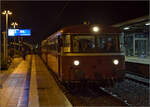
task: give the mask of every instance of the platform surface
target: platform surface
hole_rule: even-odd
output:
[[[39,56],[35,55],[33,57],[32,66],[30,86],[31,90],[30,88],[29,106],[30,107],[40,106],[41,107],[72,107],[71,103],[70,103],[61,90],[58,86],[56,82],[46,67],[42,61]],[[36,95],[37,94],[39,95]]]
[[[71,103],[69,101],[65,96],[57,84],[55,80],[42,61],[39,56],[35,55],[28,55],[26,58],[26,60],[21,60],[19,64],[14,69],[8,77],[3,83],[2,86],[4,87],[0,88],[0,107],[72,107]]]
[[[5,81],[8,77],[14,70],[16,67],[17,69],[17,67],[20,63],[21,61],[22,63],[22,58],[20,57],[16,58],[15,57],[12,61],[11,65],[9,66],[8,70],[1,70],[0,73],[0,86],[4,81],[5,83]]]
[[[145,64],[150,65],[150,57],[146,57],[144,58],[131,56],[126,56],[125,59],[126,62],[130,62],[134,63]]]
[[[27,73],[29,66],[29,61],[31,57],[32,56],[27,56],[27,59],[25,61],[23,60],[22,59],[18,66],[14,69],[8,77],[2,84],[2,88],[0,90],[0,107],[26,107],[26,103],[28,102],[24,101],[25,98],[23,97],[24,89]]]

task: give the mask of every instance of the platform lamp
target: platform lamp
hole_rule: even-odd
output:
[[[4,39],[4,43],[3,41],[4,45],[4,49],[3,47],[4,51],[4,64],[7,65],[8,59],[8,42],[7,44],[8,38],[8,16],[13,14],[12,13],[12,12],[8,10],[5,10],[1,13],[4,15],[6,15],[6,31],[4,35],[3,33]]]
[[[12,22],[11,24],[15,30],[16,26],[18,26],[18,23],[16,22]]]
[[[15,30],[16,26],[18,26],[18,23],[16,22],[12,22],[11,24]],[[13,39],[14,39],[13,45],[14,43],[14,57],[15,55],[15,41],[16,37],[14,35]]]

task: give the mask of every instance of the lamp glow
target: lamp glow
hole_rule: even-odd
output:
[[[16,26],[18,26],[18,23],[16,22],[12,22],[11,24],[14,28],[15,30]]]
[[[131,29],[128,27],[124,27],[126,28],[122,28],[125,30]]]
[[[113,61],[114,65],[118,65],[119,63],[120,62],[116,59],[114,60]]]
[[[93,30],[94,32],[98,32],[99,31],[99,27],[95,26],[94,25]]]
[[[12,22],[11,25],[13,26],[14,25],[18,25],[18,23],[16,22]]]
[[[150,26],[150,21],[149,23],[144,24],[148,26],[149,24]]]
[[[12,13],[12,12],[8,10],[7,12],[10,16]]]
[[[5,10],[1,13],[4,15],[8,14],[11,15],[12,13],[12,12],[8,10]]]
[[[78,66],[80,64],[79,60],[75,60],[74,63],[75,66]]]
[[[4,15],[6,14],[6,10],[1,13]]]

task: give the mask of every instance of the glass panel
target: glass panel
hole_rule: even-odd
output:
[[[146,38],[146,34],[145,36],[142,32],[141,34],[139,33],[137,34],[135,34],[135,38]]]
[[[98,50],[105,52],[115,52],[116,50],[116,45],[115,38],[110,36],[111,37],[107,36],[109,37],[99,37],[97,38],[98,46]]]
[[[145,57],[147,54],[146,49],[147,45],[146,47],[147,43],[147,40],[135,40],[135,56]]]
[[[47,43],[48,47],[47,51],[57,50],[57,40],[55,39],[56,40],[48,41]],[[47,46],[46,47],[47,49]]]
[[[119,38],[120,46],[120,51],[124,53],[125,53],[125,52],[124,39],[123,33],[122,36],[121,34]]]
[[[71,50],[71,44],[70,35],[65,35],[64,38],[63,42],[64,41],[63,43],[65,44],[63,44],[64,48],[64,52],[70,52]]]
[[[133,56],[133,36],[127,36],[125,42],[126,40],[126,55],[129,56]]]
[[[73,52],[96,52],[94,53],[99,52],[117,52],[116,47],[116,43],[115,36],[111,36],[107,35],[103,36],[103,35],[96,36],[90,35],[75,35],[73,36],[72,37],[72,42],[73,42],[72,44]]]
[[[88,36],[84,35],[82,36],[74,36],[72,37],[73,41],[72,39],[73,43],[73,52],[89,52],[93,49],[95,48],[95,36],[90,36],[86,35]]]

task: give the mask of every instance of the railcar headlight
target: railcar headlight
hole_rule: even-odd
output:
[[[74,60],[74,62],[73,62],[75,66],[77,66],[81,63],[80,62],[79,60]]]
[[[95,26],[94,25],[93,30],[94,32],[98,32],[99,31],[99,27]]]
[[[116,60],[113,60],[114,65],[118,65],[119,64],[119,60],[115,59]]]

